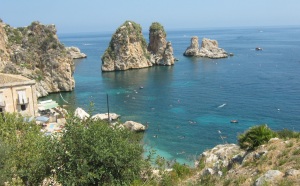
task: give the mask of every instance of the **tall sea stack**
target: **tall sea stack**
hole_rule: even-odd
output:
[[[174,65],[173,49],[170,41],[166,42],[166,37],[167,35],[165,31],[163,26],[159,23],[157,22],[153,22],[149,29],[149,44],[147,49],[151,54],[150,60],[153,64],[158,65]]]
[[[137,68],[144,68],[153,65],[150,61],[150,55],[147,50],[147,44],[144,38],[142,33],[142,29],[140,25],[132,21],[127,21],[119,27],[113,35],[110,42],[108,47],[102,57],[102,71],[106,71],[125,70]]]
[[[147,43],[142,33],[142,29],[140,25],[132,21],[127,21],[120,26],[112,36],[111,40],[108,47],[105,51],[102,57],[102,71],[109,71],[124,70],[149,67],[155,65],[174,65],[173,49],[170,42],[166,42],[166,34],[164,30],[163,26],[158,23],[153,23],[150,27],[149,40],[150,42],[147,49]]]

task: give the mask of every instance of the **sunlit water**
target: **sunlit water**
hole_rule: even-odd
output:
[[[121,119],[123,122],[131,120],[145,124],[149,122],[144,141],[148,149],[152,147],[160,155],[168,160],[175,159],[182,163],[187,163],[206,149],[212,148],[218,144],[237,142],[237,135],[252,126],[267,123],[273,130],[280,130],[284,128],[299,131],[300,91],[299,81],[300,59],[300,27],[266,27],[264,28],[247,28],[212,29],[181,31],[167,31],[168,35],[167,40],[171,41],[175,57],[180,60],[173,66],[158,66],[142,69],[113,72],[101,72],[101,58],[111,38],[112,33],[59,34],[59,40],[67,46],[75,46],[80,48],[82,52],[88,55],[87,59],[75,60],[76,68],[74,75],[76,86],[74,91],[62,93],[64,99],[71,103],[70,108],[80,107],[84,108],[88,105],[90,100],[95,102],[96,112],[107,112],[106,103],[106,92],[109,96],[110,111],[122,115]],[[220,47],[235,55],[224,59],[192,58],[182,56],[183,52],[190,44],[190,38],[195,35],[199,37],[200,44],[203,37],[217,40]],[[53,94],[40,100],[53,99],[61,104],[65,104],[58,94]],[[262,47],[263,51],[256,51],[254,47]],[[240,123],[230,123],[231,120],[238,120]],[[227,136],[223,141],[220,136]],[[148,37],[148,32],[143,34]],[[143,85],[143,89],[138,88]],[[264,32],[258,32],[259,29]]]

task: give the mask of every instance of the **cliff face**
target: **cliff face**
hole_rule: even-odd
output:
[[[57,29],[56,29],[55,25],[44,25],[36,21],[26,27],[21,27],[15,28],[3,23],[0,23],[0,71],[4,73],[15,74],[20,74],[28,78],[36,80],[37,97],[47,96],[49,92],[70,91],[75,87],[75,82],[73,76],[75,70],[75,66],[70,55],[66,50],[64,45],[60,43],[56,34]]]
[[[174,65],[173,49],[170,41],[166,42],[166,37],[167,35],[165,31],[163,26],[159,23],[158,22],[154,22],[150,27],[149,32],[149,44],[147,49],[151,54],[150,60],[152,64],[159,65]]]
[[[201,57],[216,58],[223,58],[228,57],[228,53],[225,50],[218,47],[218,43],[216,40],[212,40],[205,38],[203,38],[201,45],[200,52],[199,49],[198,37],[194,35],[191,39],[191,46],[188,47],[184,53],[185,56]]]
[[[150,29],[149,38],[150,42],[147,50],[147,43],[142,34],[142,29],[140,25],[131,21],[127,21],[119,27],[113,35],[108,47],[102,57],[102,71],[106,71],[125,70],[137,68],[143,68],[155,65],[174,65],[173,49],[170,42],[166,42],[166,34],[162,26],[158,23],[153,23]]]
[[[150,61],[150,55],[146,49],[147,45],[142,33],[142,29],[140,25],[134,22],[130,21],[126,21],[124,24],[119,27],[113,35],[108,47],[102,57],[102,71],[106,71],[125,70],[137,68],[144,68],[153,65]]]

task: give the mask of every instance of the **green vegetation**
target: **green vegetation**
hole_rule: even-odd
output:
[[[149,32],[153,31],[156,36],[160,31],[162,33],[164,37],[167,37],[167,33],[165,32],[164,28],[161,24],[157,22],[153,22],[149,29]]]
[[[266,125],[255,126],[250,128],[250,130],[244,132],[244,134],[240,134],[238,137],[238,142],[239,146],[243,149],[249,150],[254,149],[263,144],[267,142],[272,138],[276,137],[278,135],[266,126],[268,125],[264,124]]]
[[[25,63],[20,65],[22,66],[20,67],[24,67],[28,69],[31,69],[31,65],[27,63]]]
[[[82,121],[71,113],[67,117],[67,121],[64,132],[58,135],[46,136],[39,130],[42,128],[34,123],[36,122],[26,123],[21,115],[6,113],[0,116],[0,143],[0,154],[3,154],[0,158],[5,158],[5,161],[0,162],[1,181],[8,181],[13,182],[12,178],[20,178],[25,185],[39,185],[43,179],[52,176],[62,185],[128,185],[139,178],[141,170],[146,163],[142,158],[143,148],[139,143],[143,136],[132,132],[125,128],[118,128],[119,124],[113,127],[108,122],[98,119],[94,120],[90,118],[84,121]],[[93,103],[91,103],[90,114],[93,110]]]
[[[280,130],[275,132],[277,133],[277,134],[279,138],[286,140],[287,139],[296,138],[300,138],[300,133],[298,132],[296,132],[292,130],[293,131],[284,128],[281,132]]]

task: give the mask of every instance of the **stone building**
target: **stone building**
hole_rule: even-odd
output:
[[[35,86],[36,82],[35,80],[31,80],[20,75],[16,75],[6,74],[0,73],[0,112],[16,112],[20,113],[24,116],[32,116],[36,117],[37,115],[37,105],[36,88]]]

